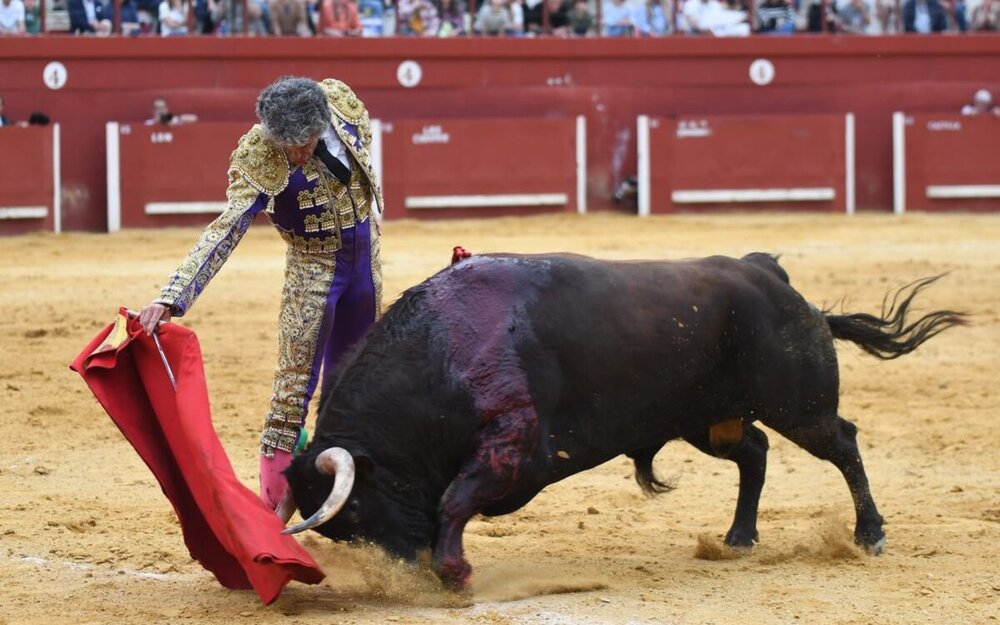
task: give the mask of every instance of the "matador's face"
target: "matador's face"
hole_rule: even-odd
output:
[[[298,146],[285,145],[281,146],[285,153],[290,163],[294,167],[300,167],[306,163],[313,154],[320,139],[320,136],[316,136],[304,145]]]

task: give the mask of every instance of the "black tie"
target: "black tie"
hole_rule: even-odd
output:
[[[325,145],[325,141],[321,138],[318,142],[315,150],[314,155],[319,157],[333,175],[345,185],[349,185],[351,176],[350,170],[337,158],[333,156]]]

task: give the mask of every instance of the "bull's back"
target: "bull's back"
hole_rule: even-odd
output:
[[[432,290],[445,292],[455,311],[474,311],[471,321],[454,312],[447,323],[463,342],[471,381],[492,377],[502,382],[502,390],[489,390],[487,400],[499,398],[513,404],[528,396],[540,414],[543,442],[560,441],[564,448],[597,462],[657,440],[666,441],[696,427],[735,416],[732,411],[779,410],[766,404],[769,394],[780,394],[773,381],[792,382],[803,370],[813,368],[817,355],[803,353],[802,346],[824,341],[825,325],[808,312],[808,305],[789,285],[778,264],[757,258],[746,261],[722,257],[691,260],[611,262],[573,255],[485,255],[464,261],[444,274]]]

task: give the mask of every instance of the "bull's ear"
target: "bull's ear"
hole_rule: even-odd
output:
[[[356,475],[362,479],[367,480],[372,478],[375,470],[375,464],[371,457],[366,453],[362,451],[352,451],[351,453],[355,463],[355,467]]]

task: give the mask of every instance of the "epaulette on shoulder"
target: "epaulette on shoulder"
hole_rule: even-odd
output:
[[[350,87],[341,81],[328,77],[319,83],[326,95],[333,112],[344,121],[355,126],[369,126],[369,117],[366,108]]]
[[[241,175],[257,190],[270,196],[276,195],[285,189],[288,183],[290,172],[289,163],[283,151],[272,141],[265,137],[259,125],[254,125],[247,134],[240,138],[238,145],[231,156],[230,169]]]

